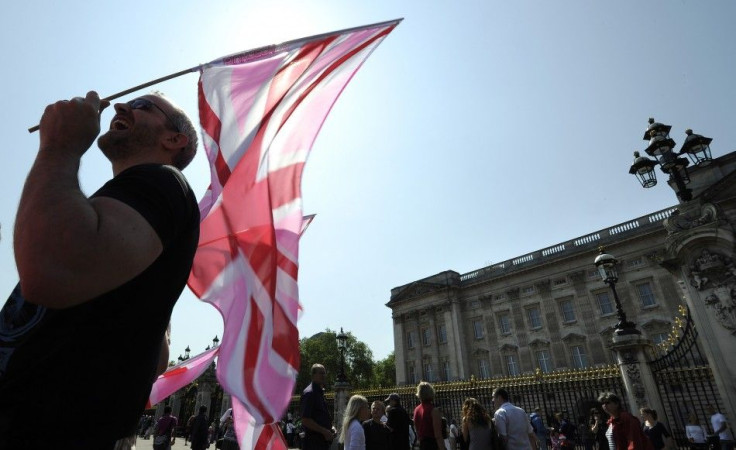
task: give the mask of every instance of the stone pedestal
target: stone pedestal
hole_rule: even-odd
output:
[[[631,413],[637,416],[639,408],[648,407],[658,411],[663,411],[663,409],[655,380],[648,364],[649,357],[652,353],[652,342],[638,334],[626,334],[620,335],[614,334],[611,348],[616,354],[616,359],[620,369],[624,383],[626,399]]]
[[[341,430],[343,419],[348,401],[351,395],[352,387],[349,382],[336,382],[334,386],[335,397],[334,400],[334,423],[339,435]],[[333,440],[331,450],[338,450],[338,438]]]

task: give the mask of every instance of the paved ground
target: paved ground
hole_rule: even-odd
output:
[[[136,444],[136,450],[153,450],[153,439],[145,440],[139,437]],[[183,438],[177,438],[174,444],[171,449],[174,450],[191,450],[188,442],[185,447]],[[215,447],[213,443],[208,450],[215,450]]]

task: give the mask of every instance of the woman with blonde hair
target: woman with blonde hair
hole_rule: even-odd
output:
[[[353,395],[348,402],[343,420],[339,438],[339,442],[344,444],[344,450],[366,450],[365,436],[361,422],[369,419],[371,415],[369,403],[365,397],[358,395]]]
[[[445,448],[442,435],[441,414],[439,410],[435,408],[433,402],[435,395],[434,389],[430,383],[421,381],[417,387],[416,395],[421,403],[414,409],[414,422],[420,444],[420,450],[441,450]]]

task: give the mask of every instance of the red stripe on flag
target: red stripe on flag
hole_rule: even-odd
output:
[[[282,307],[278,302],[274,302],[272,310],[273,332],[272,345],[272,349],[293,367],[298,369],[299,365],[300,355],[299,351],[294,351],[294,343],[298,341],[298,329],[291,321],[284,311]]]
[[[220,142],[222,123],[207,101],[203,91],[201,77],[198,83],[198,99],[200,119],[204,132],[208,135],[217,143],[218,149],[220,148]],[[215,163],[214,163],[220,185],[224,186],[228,179],[230,174],[230,170],[227,164],[222,157],[222,152],[218,151]]]
[[[263,419],[264,423],[270,423],[275,420],[269,415],[266,409],[256,393],[258,391],[253,383],[256,378],[256,368],[261,355],[258,351],[247,351],[243,362],[244,382],[244,392],[249,402],[253,406],[264,415]],[[264,326],[264,317],[261,313],[253,297],[251,295],[249,308],[251,312],[250,321],[248,325],[247,339],[248,345],[251,349],[255,349],[259,348]]]

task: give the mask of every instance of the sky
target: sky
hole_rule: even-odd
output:
[[[388,303],[391,289],[446,270],[467,273],[671,206],[678,201],[657,168],[660,184],[645,191],[628,172],[633,152],[647,147],[642,138],[649,116],[672,126],[672,136],[680,147],[686,127],[714,139],[711,148],[715,157],[731,152],[735,143],[736,75],[736,1],[505,1],[331,0],[217,1],[173,0],[121,2],[66,0],[4,3],[0,17],[4,148],[0,170],[0,225],[0,290],[9,294],[17,281],[12,245],[12,230],[23,182],[37,151],[38,135],[25,131],[37,123],[46,105],[96,90],[103,96],[236,52],[311,35],[403,17],[403,23],[377,48],[339,98],[315,143],[302,180],[304,213],[318,215],[300,242],[299,290],[304,310],[298,325],[302,338],[330,328],[348,331],[371,348],[375,359],[385,358],[393,349],[393,324]],[[172,313],[172,360],[189,346],[195,355],[223,331],[220,313],[185,290]],[[94,145],[83,158],[79,179],[85,193],[91,194],[112,176],[109,164]],[[155,86],[197,119],[196,73]],[[209,183],[209,172],[203,150],[184,172],[199,198]],[[102,117],[103,130],[112,118],[111,107]]]

